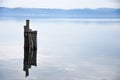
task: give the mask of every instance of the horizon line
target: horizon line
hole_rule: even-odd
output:
[[[15,9],[19,8],[20,10],[20,8],[23,9],[60,9],[64,10],[77,9],[120,9],[120,8],[108,8],[104,7],[98,8],[71,8],[67,9],[61,8],[45,8],[33,7],[34,8],[30,7],[4,7],[0,6],[0,8],[4,8]]]

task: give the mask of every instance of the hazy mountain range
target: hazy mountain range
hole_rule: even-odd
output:
[[[88,8],[84,9],[66,9],[68,10],[60,9],[54,9],[38,8],[12,8],[0,7],[0,17],[22,17],[26,18],[30,17],[35,18],[120,18],[120,9],[106,8],[90,9],[86,9]]]

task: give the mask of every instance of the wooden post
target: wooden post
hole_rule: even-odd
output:
[[[29,22],[30,24],[29,20],[26,20],[26,25],[24,27],[24,65],[23,69],[26,73],[26,78],[29,74],[29,68],[31,68],[31,64],[32,65],[36,66],[37,64],[37,59],[36,61],[37,53],[37,31],[31,31],[33,30],[29,28]]]

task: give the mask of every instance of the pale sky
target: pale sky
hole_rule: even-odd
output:
[[[13,8],[18,7],[33,8],[60,8],[64,9],[83,8],[120,8],[120,0],[0,0],[0,7],[8,7]]]

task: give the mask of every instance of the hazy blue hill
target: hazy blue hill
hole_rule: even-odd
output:
[[[10,8],[0,7],[0,17],[24,17],[28,18],[26,17],[39,18],[120,18],[120,9],[105,8],[91,9],[70,9],[66,10],[62,9],[52,9],[36,8]]]

